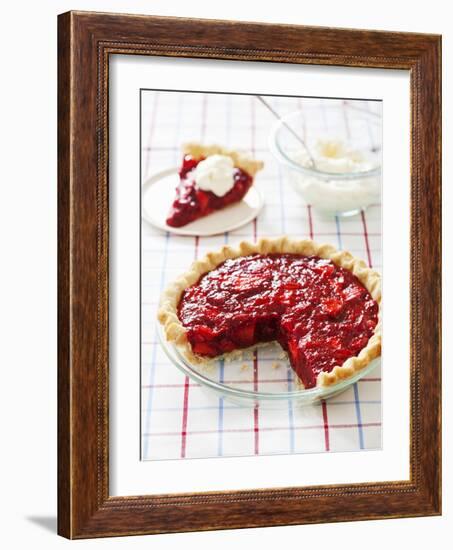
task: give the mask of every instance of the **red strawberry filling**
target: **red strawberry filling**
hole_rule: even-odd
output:
[[[167,224],[173,227],[182,227],[193,221],[241,200],[250,188],[253,182],[253,178],[246,172],[238,167],[234,168],[234,185],[232,189],[223,196],[219,197],[212,192],[198,189],[194,177],[194,170],[199,162],[205,158],[203,157],[196,159],[189,155],[185,155],[182,166],[179,172],[180,182],[176,190],[176,195],[166,220]]]
[[[184,291],[178,307],[178,315],[187,332],[194,353],[208,357],[215,357],[227,352],[252,346],[258,343],[276,341],[287,351],[291,365],[307,389],[315,386],[318,374],[322,371],[329,372],[337,365],[358,354],[372,336],[378,320],[378,306],[362,283],[349,270],[336,266],[333,262],[313,256],[307,257],[295,254],[254,255],[228,260],[200,278],[198,282]]]

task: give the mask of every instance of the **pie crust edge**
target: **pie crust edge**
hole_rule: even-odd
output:
[[[184,155],[190,155],[196,159],[203,157],[207,157],[216,154],[228,156],[232,159],[235,166],[247,172],[250,176],[254,177],[258,171],[262,169],[264,165],[263,161],[257,160],[246,154],[235,150],[228,149],[222,146],[214,144],[210,145],[206,145],[196,142],[190,142],[183,145],[182,149]]]
[[[228,259],[254,254],[285,253],[293,253],[307,256],[314,255],[324,259],[330,259],[337,265],[351,271],[362,283],[379,306],[378,321],[373,334],[359,354],[348,359],[341,365],[335,366],[332,371],[319,373],[317,379],[317,386],[329,386],[350,377],[367,366],[370,362],[381,354],[381,329],[382,325],[381,312],[381,278],[379,273],[368,267],[364,261],[356,258],[348,251],[339,251],[329,244],[319,244],[309,239],[297,240],[284,236],[277,238],[263,238],[254,244],[243,240],[237,247],[226,245],[217,252],[210,252],[204,258],[194,261],[189,270],[170,284],[162,294],[158,312],[158,320],[162,324],[167,341],[176,344],[185,357],[192,363],[208,363],[213,360],[194,354],[187,338],[186,330],[177,316],[177,308],[183,291],[197,282],[202,275],[212,270]],[[248,350],[239,349],[215,358],[238,356]],[[296,381],[303,387],[296,374]],[[256,349],[256,345],[249,349]]]

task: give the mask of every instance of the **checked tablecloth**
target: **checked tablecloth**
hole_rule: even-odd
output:
[[[198,140],[247,150],[266,163],[256,182],[265,199],[265,206],[256,220],[237,230],[214,237],[185,237],[163,232],[143,222],[142,229],[142,346],[141,384],[142,428],[141,439],[142,459],[149,460],[361,450],[381,448],[381,375],[379,367],[338,396],[317,405],[302,407],[292,403],[277,409],[240,406],[205,390],[182,374],[167,358],[157,338],[156,312],[160,293],[175,277],[184,272],[193,260],[228,243],[284,234],[294,237],[308,237],[348,250],[377,270],[381,269],[381,204],[375,204],[359,215],[342,219],[318,215],[287,182],[268,148],[269,133],[276,120],[253,96],[153,91],[142,91],[142,147],[141,156],[143,181],[159,171],[178,166],[181,160],[181,143]],[[349,109],[380,114],[381,104],[373,102],[267,97],[268,102],[282,115],[302,108],[308,126],[324,128],[335,125],[350,133],[347,120]],[[276,360],[270,353],[261,352],[245,361],[244,369],[232,379],[227,363],[219,367],[219,378],[242,387],[268,388],[273,381],[260,378],[259,361]],[[371,146],[380,146],[380,133],[373,127],[364,125],[363,137]],[[343,116],[336,116],[328,107],[331,102],[345,106]],[[286,368],[282,369],[275,376],[286,376]],[[293,384],[288,376],[288,389]]]

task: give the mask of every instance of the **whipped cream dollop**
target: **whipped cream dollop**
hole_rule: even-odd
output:
[[[379,200],[380,190],[380,179],[379,175],[368,176],[366,173],[379,166],[377,159],[367,158],[359,151],[350,148],[343,142],[339,140],[319,140],[314,146],[311,151],[316,167],[312,175],[302,174],[293,169],[290,174],[294,184],[303,195],[307,203],[322,211],[333,212],[347,212],[361,209]],[[301,166],[311,168],[311,162],[305,150],[297,150],[291,156]],[[351,174],[351,178],[336,179],[335,174]],[[332,174],[326,177],[317,176],[316,171]],[[354,175],[364,173],[363,177]]]
[[[195,169],[195,180],[198,187],[205,191],[211,191],[217,196],[222,197],[232,189],[234,185],[234,164],[232,158],[228,156],[219,154],[214,154],[199,162]]]
[[[316,169],[322,172],[336,173],[340,174],[347,173],[364,172],[370,170],[374,167],[370,162],[367,162],[362,153],[356,150],[348,148],[345,143],[339,140],[320,140],[316,143],[313,154],[316,165]],[[307,164],[303,150],[298,160],[303,164]]]

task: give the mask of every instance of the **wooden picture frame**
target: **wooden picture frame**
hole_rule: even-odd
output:
[[[72,12],[58,16],[58,157],[58,251],[59,261],[58,290],[58,533],[69,538],[80,538],[343,521],[436,515],[441,514],[441,317],[441,38],[435,35],[159,17]],[[109,265],[108,113],[109,60],[110,54],[183,57],[398,69],[410,71],[411,119],[411,241],[410,282],[411,286],[410,365],[410,480],[359,484],[148,496],[118,497],[109,496],[109,348],[108,269]]]

